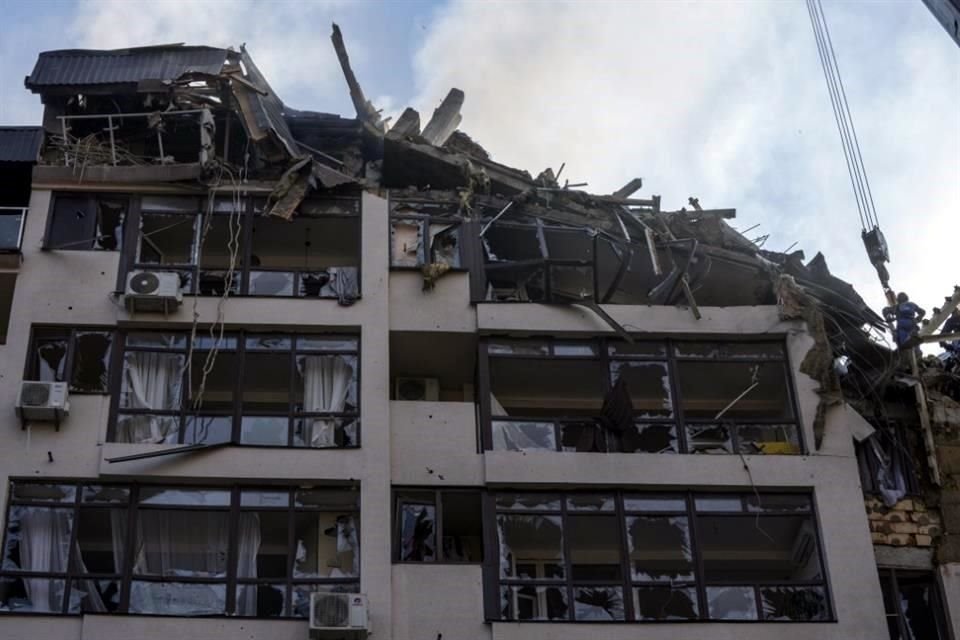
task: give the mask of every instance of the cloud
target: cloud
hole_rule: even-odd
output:
[[[345,110],[349,105],[342,76],[329,39],[330,23],[336,19],[352,21],[365,13],[362,6],[341,1],[314,2],[235,0],[229,3],[168,0],[161,2],[134,2],[127,0],[91,0],[80,5],[70,31],[78,47],[106,49],[176,42],[235,48],[244,43],[277,94],[296,108],[316,110]],[[363,66],[373,53],[359,41],[352,43],[351,54],[359,66]]]
[[[535,172],[566,162],[565,178],[590,182],[589,191],[610,193],[637,175],[645,179],[644,193],[662,194],[665,207],[678,208],[693,194],[707,207],[737,207],[739,229],[761,224],[749,236],[771,235],[764,247],[781,251],[794,243],[810,257],[823,250],[834,273],[851,281],[874,307],[883,305],[879,284],[862,248],[858,218],[807,13],[803,3],[477,3],[457,1],[437,11],[415,60],[417,87],[416,108],[428,115],[452,85],[466,91],[463,127],[499,161]],[[954,45],[922,5],[889,4],[866,11],[863,6],[828,3],[826,10],[877,206],[891,248],[893,283],[927,307],[940,302],[958,280],[960,272],[943,235],[960,199],[960,118],[955,105],[960,92],[960,65]]]

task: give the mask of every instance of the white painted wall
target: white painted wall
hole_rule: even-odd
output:
[[[483,623],[480,566],[391,565],[391,485],[520,487],[525,484],[660,487],[750,487],[750,481],[738,456],[659,456],[647,454],[476,453],[476,423],[473,404],[390,402],[389,330],[502,333],[608,334],[611,328],[586,309],[521,304],[469,304],[468,277],[458,272],[443,277],[432,292],[422,293],[419,273],[388,272],[388,214],[386,201],[369,193],[363,197],[362,301],[346,309],[332,301],[233,299],[224,308],[228,327],[295,328],[305,326],[354,328],[361,331],[362,449],[355,451],[316,451],[237,448],[110,465],[104,459],[152,447],[104,443],[109,410],[106,396],[73,396],[71,415],[58,434],[47,424],[22,432],[12,409],[24,365],[31,323],[88,324],[184,328],[191,320],[190,298],[177,313],[130,316],[107,297],[115,288],[118,255],[98,252],[40,252],[50,192],[38,189],[33,192],[7,345],[0,346],[0,425],[6,435],[0,453],[0,503],[6,504],[7,477],[150,478],[306,483],[353,479],[362,483],[361,587],[369,596],[376,639],[417,640],[499,639],[630,638],[814,638],[878,640],[886,634],[879,588],[848,427],[854,417],[841,407],[830,409],[822,450],[807,456],[747,456],[754,480],[760,487],[808,487],[814,489],[838,622],[794,625],[755,624],[581,625]],[[0,638],[61,638],[68,640],[170,639],[307,638],[306,622],[92,616],[79,618],[0,616]],[[686,309],[607,305],[606,310],[620,322],[656,334],[678,335],[752,333],[786,335],[796,382],[805,442],[813,443],[812,423],[817,403],[816,383],[796,370],[812,341],[798,322],[781,322],[774,307],[704,308],[699,322]],[[216,300],[199,299],[200,322],[214,320]]]

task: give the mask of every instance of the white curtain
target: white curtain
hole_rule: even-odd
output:
[[[226,574],[229,521],[227,512],[144,510],[139,513],[137,524],[138,545],[134,562],[134,575],[157,576],[174,582],[178,576],[206,577],[224,579]],[[223,613],[225,605],[225,587],[221,584],[143,582],[133,579],[130,596],[130,611],[136,613],[161,613],[177,615],[198,615]]]
[[[23,507],[18,509],[20,529],[19,540],[21,569],[25,571],[44,572],[65,572],[67,567],[72,516],[71,511],[38,507]],[[59,612],[62,602],[64,584],[62,580],[53,580],[46,578],[24,578],[24,585],[33,611],[46,611]]]
[[[175,354],[147,352],[126,353],[124,371],[125,408],[131,408],[151,410],[178,409],[180,404],[182,373],[182,356]],[[117,422],[117,441],[131,443],[175,443],[178,435],[178,421],[166,416],[137,415],[133,416],[124,416]]]
[[[261,542],[260,522],[258,514],[253,513],[242,513],[239,520],[238,543],[238,561],[237,574],[238,578],[257,578],[257,558]],[[236,607],[236,614],[243,616],[255,616],[257,612],[257,585],[239,585]]]
[[[304,381],[304,412],[343,412],[353,377],[353,368],[342,356],[306,356],[297,361]],[[304,422],[304,432],[303,437],[306,445],[312,447],[327,447],[336,446],[335,435],[337,420],[330,418],[306,418]]]

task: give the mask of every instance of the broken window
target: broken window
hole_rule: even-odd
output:
[[[933,572],[880,569],[880,577],[886,618],[891,640],[946,640],[949,636],[944,613],[946,606]]]
[[[128,201],[126,197],[106,195],[54,194],[44,247],[53,250],[101,250],[112,251],[119,250],[122,244],[124,223],[127,213]]]
[[[24,207],[14,207],[0,206],[0,252],[18,252],[21,248],[23,226],[28,209]]]
[[[523,451],[539,449],[588,452],[793,454],[802,452],[799,430],[793,409],[784,350],[780,343],[713,343],[636,341],[632,344],[612,339],[593,340],[539,339],[524,340],[496,338],[486,343],[489,378],[490,431],[488,449]]]
[[[228,333],[221,339],[200,329],[191,349],[187,333],[132,332],[126,335],[119,406],[111,441],[138,443],[227,443],[263,446],[330,448],[359,447],[358,339],[349,335]]]
[[[196,198],[146,196],[142,200],[136,253],[127,269],[175,271],[180,275],[183,292],[206,296],[239,295],[282,297],[332,298],[347,304],[359,298],[360,234],[359,203],[351,200],[356,206],[318,201],[307,201],[290,221],[266,214],[263,201],[250,202],[219,199],[212,203]]]
[[[400,562],[478,563],[482,561],[483,552],[480,495],[479,491],[459,490],[399,490],[395,497],[395,559]]]
[[[76,393],[90,393],[105,394],[109,392],[113,333],[109,331],[89,329],[50,327],[34,327],[27,365],[27,379],[49,382],[68,382],[70,391]]]
[[[392,268],[419,268],[431,265],[444,265],[452,269],[459,269],[464,265],[461,250],[461,224],[458,205],[453,203],[406,201],[393,201],[391,209],[390,236],[390,262]]]
[[[733,619],[809,621],[828,620],[831,615],[809,495],[799,494],[763,494],[707,494],[695,496],[688,493],[626,494],[571,493],[567,496],[501,493],[495,497],[499,567],[486,578],[496,581],[500,620],[587,620],[591,621]]]
[[[865,494],[880,496],[890,507],[908,494],[914,495],[920,493],[919,476],[914,459],[921,459],[922,444],[916,433],[904,427],[903,423],[889,422],[882,425],[877,424],[874,434],[862,442],[856,442],[855,446],[862,488]]]
[[[546,225],[541,219],[528,222],[488,221],[481,239],[485,258],[487,287],[484,299],[488,301],[565,302],[580,300],[597,300],[597,283],[595,279],[595,262],[597,235],[589,230]]]
[[[225,614],[252,617],[305,617],[310,590],[356,591],[359,587],[359,513],[355,489],[314,489],[310,490],[225,488],[221,490],[125,485],[45,485],[20,482],[13,484],[0,572],[0,611],[62,613],[123,613],[184,616]],[[63,499],[52,498],[59,488]]]

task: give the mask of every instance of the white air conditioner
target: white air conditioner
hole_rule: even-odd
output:
[[[165,313],[182,304],[182,294],[180,290],[180,276],[174,272],[134,271],[127,275],[126,286],[124,294],[124,301],[128,311],[153,312],[161,312]]]
[[[395,396],[397,400],[408,401],[439,401],[439,381],[435,378],[399,377],[395,381]]]
[[[22,381],[15,408],[17,416],[24,421],[52,421],[57,422],[69,414],[68,387],[66,382]]]
[[[350,593],[315,592],[311,594],[310,606],[309,627],[311,631],[353,631],[364,637],[369,628],[367,595]]]

